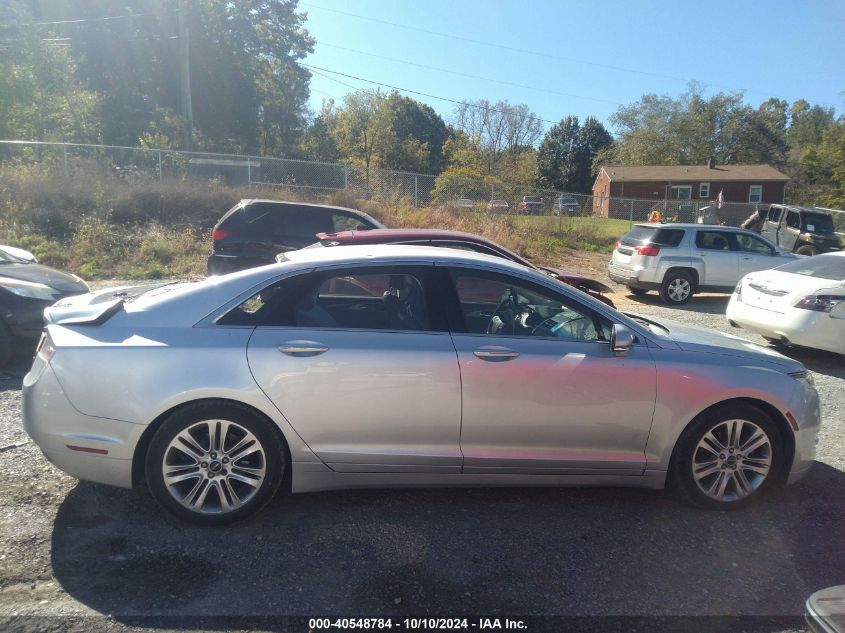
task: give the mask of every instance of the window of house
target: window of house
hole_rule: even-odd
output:
[[[699,188],[699,198],[705,199],[709,198],[710,194],[710,182],[706,183],[700,183]]]
[[[692,197],[692,186],[688,185],[683,186],[672,186],[671,191],[671,198],[673,199],[690,200]]]
[[[749,188],[749,203],[760,203],[762,200],[762,185],[751,185]]]

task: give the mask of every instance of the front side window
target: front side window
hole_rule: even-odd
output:
[[[705,199],[709,198],[710,192],[710,183],[700,183],[699,188],[699,198]]]
[[[738,233],[735,237],[738,248],[742,251],[747,252],[769,255],[772,255],[774,252],[771,246],[761,239],[753,235]]]
[[[751,185],[749,188],[749,203],[760,203],[762,200],[762,185]]]
[[[729,236],[725,231],[699,231],[696,236],[696,246],[700,249],[709,250],[726,251],[731,250]]]
[[[458,269],[452,269],[451,274],[458,299],[464,328],[467,333],[498,336],[543,337],[589,342],[606,341],[610,339],[611,323],[590,309],[567,297],[530,282],[501,275]]]
[[[671,198],[674,199],[689,200],[692,196],[692,187],[687,185],[688,186],[672,186],[671,191]]]

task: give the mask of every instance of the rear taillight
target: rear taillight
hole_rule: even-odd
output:
[[[212,232],[212,237],[214,241],[219,241],[224,239],[232,235],[232,231],[228,231],[217,228],[214,228]]]
[[[621,241],[617,241],[614,246],[614,249],[619,249],[621,245]]]
[[[49,363],[55,353],[55,347],[49,335],[45,331],[42,335],[37,347],[36,353],[39,358],[46,363]]]
[[[845,296],[837,295],[809,295],[801,299],[795,306],[796,308],[828,313],[838,304],[845,301]]]
[[[734,293],[736,295],[736,299],[738,302],[742,302],[742,281],[740,281],[735,288]]]
[[[635,250],[637,254],[644,256],[657,256],[660,251],[660,247],[655,245],[644,245],[642,246],[637,246]]]

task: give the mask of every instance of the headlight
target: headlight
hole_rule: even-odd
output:
[[[54,289],[44,284],[5,277],[0,277],[0,287],[19,296],[50,301],[54,300],[61,294],[60,291]]]

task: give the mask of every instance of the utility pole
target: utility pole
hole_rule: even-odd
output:
[[[188,22],[186,12],[186,3],[189,6],[191,0],[178,0],[177,11],[177,20],[179,35],[178,43],[179,49],[179,58],[181,85],[181,106],[184,125],[184,136],[183,145],[185,151],[191,151],[193,122],[190,80],[189,35]]]

